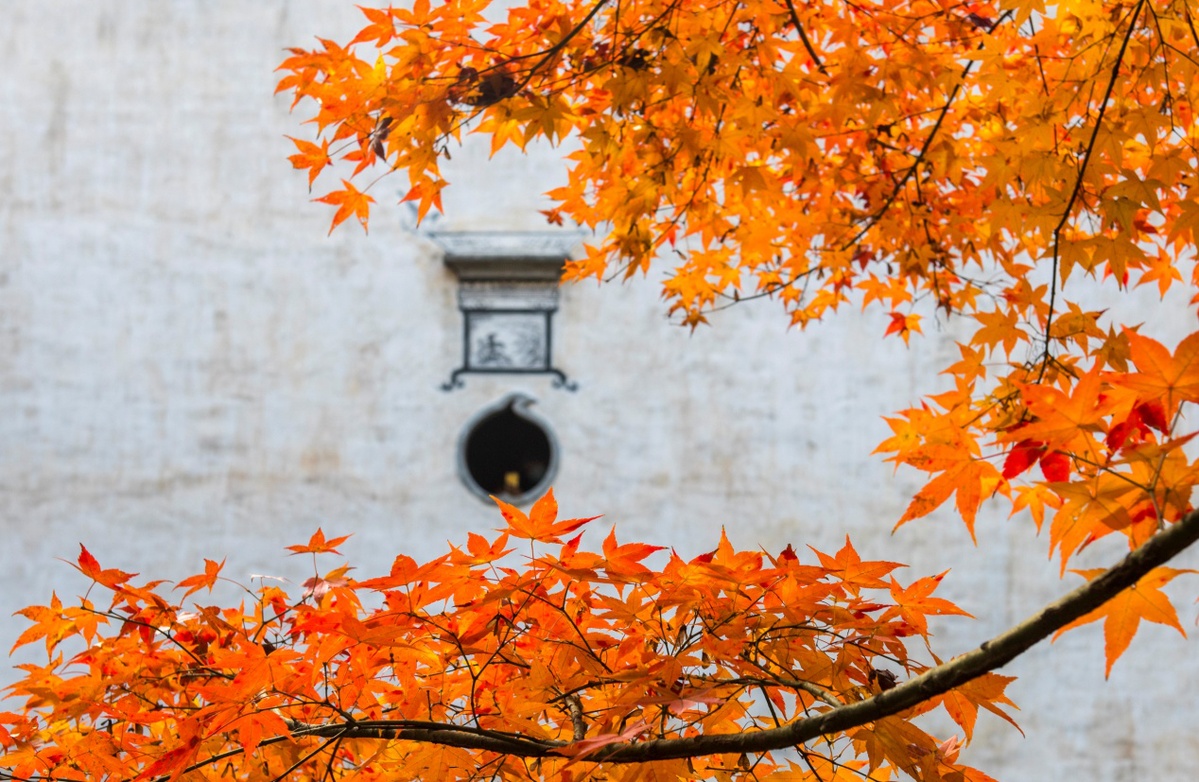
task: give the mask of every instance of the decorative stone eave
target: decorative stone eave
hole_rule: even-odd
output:
[[[554,386],[574,391],[577,385],[552,363],[552,316],[558,308],[558,286],[564,267],[583,238],[580,233],[565,231],[534,232],[530,231],[431,231],[425,235],[443,250],[445,264],[459,279],[458,301],[463,317],[463,363],[442,387],[446,391],[463,386],[461,376],[471,373],[490,374],[549,374],[554,376]]]
[[[569,231],[431,231],[425,235],[444,251],[444,262],[461,281],[559,282],[566,261],[572,258],[581,241],[581,234]]]

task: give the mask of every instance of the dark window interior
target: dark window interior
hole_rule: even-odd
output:
[[[482,419],[468,435],[465,445],[465,463],[471,477],[479,487],[489,494],[499,496],[518,497],[534,489],[545,476],[550,463],[551,445],[546,432],[535,423],[517,414],[511,405]]]

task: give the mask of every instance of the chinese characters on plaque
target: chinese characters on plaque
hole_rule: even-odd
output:
[[[462,375],[470,373],[549,374],[554,376],[553,386],[574,391],[577,387],[552,361],[552,317],[558,307],[558,283],[563,267],[579,237],[573,233],[501,232],[434,232],[429,235],[445,252],[445,264],[457,275],[459,282],[458,301],[463,317],[463,363],[442,387],[445,391],[463,386]]]
[[[549,367],[549,312],[522,312],[476,311],[465,313],[466,321],[468,350],[466,366],[473,369],[513,369],[527,371],[547,371]]]

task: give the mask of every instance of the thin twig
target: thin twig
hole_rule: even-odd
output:
[[[823,75],[828,76],[828,72],[821,59],[816,52],[806,33],[804,28],[800,21],[795,7],[792,0],[786,0],[786,4],[792,21],[800,37],[801,41],[816,67]]]
[[[1061,217],[1053,232],[1051,279],[1045,331],[1045,347],[1038,382],[1043,378],[1048,366],[1052,341],[1050,335],[1054,314],[1058,284],[1061,236],[1061,232],[1069,221],[1073,208],[1081,193],[1085,174],[1093,155],[1095,145],[1118,77],[1120,68],[1129,43],[1136,30],[1136,23],[1146,0],[1139,0],[1130,20],[1129,27],[1124,37],[1111,70],[1111,76],[1105,93],[1100,105],[1098,114],[1072,190]]]

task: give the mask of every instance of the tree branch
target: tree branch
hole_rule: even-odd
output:
[[[792,0],[786,0],[786,4],[793,24],[797,31],[802,43],[812,60],[817,69],[827,77],[828,71],[810,41],[800,20],[796,9]]]
[[[316,725],[292,723],[292,735],[298,737],[327,737],[338,736],[348,739],[402,740],[451,747],[489,751],[510,756],[535,758],[556,756],[556,749],[567,746],[568,742],[543,740],[505,732],[454,724],[407,720],[372,720],[347,723],[331,723]]]
[[[576,693],[565,696],[565,700],[572,724],[573,734],[574,741],[580,741],[586,738],[586,725],[582,708],[581,700]]]
[[[1101,102],[1094,127],[1082,158],[1077,177],[1060,219],[1052,233],[1052,259],[1051,276],[1045,332],[1046,338],[1039,379],[1043,378],[1049,362],[1052,340],[1050,334],[1052,329],[1059,279],[1061,234],[1070,219],[1072,211],[1082,191],[1084,177],[1093,155],[1098,135],[1101,128],[1119,76],[1119,71],[1129,44],[1136,30],[1137,21],[1146,0],[1140,0],[1133,11],[1127,32],[1124,36],[1112,67],[1107,89]]]
[[[869,699],[838,706],[823,713],[778,727],[751,733],[708,735],[677,739],[663,739],[603,747],[589,754],[587,761],[626,764],[727,753],[759,753],[797,746],[824,735],[839,733],[890,716],[963,685],[1010,662],[1059,629],[1099,607],[1133,585],[1154,568],[1163,565],[1199,539],[1199,511],[1192,511],[1175,525],[1157,535],[1095,579],[1042,608],[1039,612],[967,653]],[[296,735],[409,740],[525,757],[556,757],[567,743],[460,726],[394,721],[295,727]]]
[[[850,239],[841,245],[842,250],[853,247],[878,223],[898,198],[904,188],[924,160],[933,142],[937,137],[946,117],[977,61],[971,59],[963,68],[961,74],[941,109],[921,148],[898,182],[894,184],[890,194],[881,206],[866,218],[865,225]],[[1013,16],[1014,11],[1007,11],[996,20],[987,30],[988,34]],[[982,49],[983,45],[981,42],[976,49]]]

